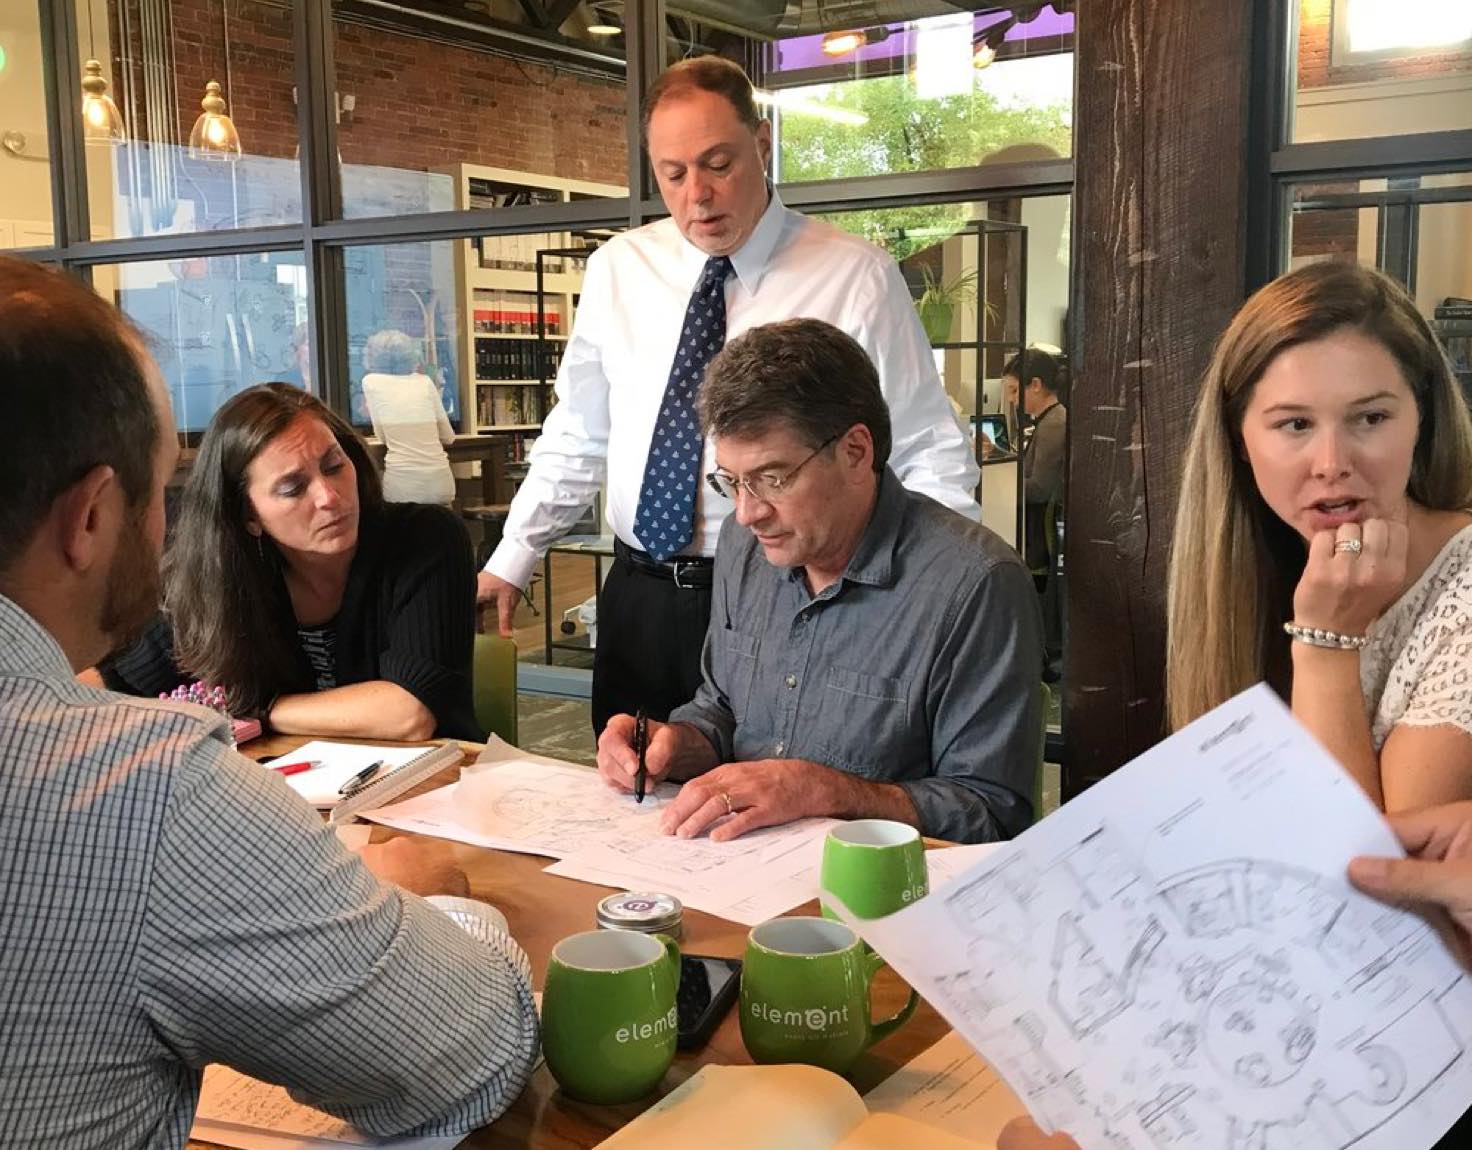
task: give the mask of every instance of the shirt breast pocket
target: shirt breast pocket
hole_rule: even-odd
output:
[[[882,778],[893,772],[889,752],[897,751],[905,744],[910,686],[910,678],[882,676],[832,665],[828,670],[823,703],[825,711],[843,718],[828,740],[829,764],[869,778]]]
[[[744,721],[749,709],[751,693],[757,665],[760,642],[758,636],[727,629],[720,632],[721,653],[725,671],[723,686],[728,703],[737,722]]]

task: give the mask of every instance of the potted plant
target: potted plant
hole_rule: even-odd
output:
[[[977,270],[970,267],[946,282],[934,273],[928,264],[922,268],[924,289],[916,305],[923,329],[932,344],[944,343],[949,339],[956,306],[974,303],[977,297]]]

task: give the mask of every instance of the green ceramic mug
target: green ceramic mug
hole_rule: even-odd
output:
[[[555,945],[548,967],[542,1007],[542,1042],[547,1064],[556,1080],[569,1095],[596,1104],[618,1104],[645,1096],[658,1084],[674,1057],[678,1030],[676,999],[681,960],[677,943],[667,936],[612,930],[599,930],[572,935]]]
[[[913,990],[903,1010],[887,1020],[873,1021],[869,985],[884,960],[866,949],[855,932],[845,924],[818,917],[784,917],[765,922],[750,931],[741,978],[740,1022],[744,1045],[757,1063],[800,1062],[845,1074],[864,1050],[899,1027],[913,1014],[920,997]]]
[[[836,895],[858,919],[882,918],[926,896],[928,892],[928,873],[923,843],[917,829],[901,822],[878,819],[863,819],[845,823],[832,829],[825,839],[821,871],[821,888]],[[825,903],[821,910],[826,917],[838,918]]]

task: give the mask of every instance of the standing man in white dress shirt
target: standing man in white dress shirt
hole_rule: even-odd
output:
[[[619,235],[588,259],[576,321],[556,382],[557,403],[548,416],[506,523],[503,539],[479,577],[478,600],[496,606],[501,633],[509,635],[516,604],[540,557],[578,520],[607,478],[607,516],[616,538],[616,557],[602,591],[592,699],[595,732],[615,713],[643,710],[658,720],[692,697],[701,681],[699,660],[710,609],[712,558],[719,529],[733,505],[708,492],[698,478],[714,465],[710,447],[699,435],[692,405],[707,362],[728,338],[760,324],[796,317],[825,319],[854,337],[875,362],[894,425],[893,467],[903,484],[977,520],[977,465],[938,378],[930,350],[899,269],[889,255],[858,237],[785,209],[768,182],[771,126],[758,117],[748,76],[729,60],[709,55],[684,61],[663,73],[645,98],[644,133],[651,164],[671,218]]]

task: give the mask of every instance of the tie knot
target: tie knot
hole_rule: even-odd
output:
[[[725,278],[732,272],[732,265],[728,256],[715,256],[708,259],[703,272],[703,279],[708,283],[723,283]]]

